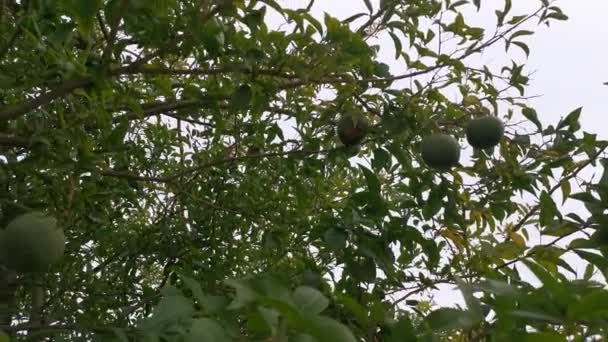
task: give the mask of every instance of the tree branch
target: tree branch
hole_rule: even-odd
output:
[[[529,252],[521,256],[509,261],[495,267],[494,269],[498,271],[499,270],[506,267],[516,263],[524,260],[534,255],[538,252],[538,248],[545,248],[550,247],[556,245],[560,241],[567,237],[579,232],[587,228],[591,225],[588,223],[573,231],[563,235],[557,238],[551,242],[543,245],[538,246],[534,249],[530,250]]]
[[[101,175],[106,176],[122,178],[131,180],[164,183],[169,183],[182,176],[208,168],[230,163],[235,163],[247,160],[251,160],[265,158],[289,156],[290,155],[300,155],[304,156],[327,153],[342,148],[340,147],[323,150],[314,151],[298,150],[284,151],[250,155],[245,155],[236,157],[221,159],[202,164],[198,166],[189,168],[173,175],[161,177],[149,176],[144,176],[128,172],[112,170],[106,170],[101,172]]]
[[[91,84],[93,82],[91,79],[83,78],[81,79],[76,79],[67,81],[48,92],[42,94],[30,100],[16,106],[5,108],[0,111],[0,121],[6,121],[15,119],[28,112],[41,106],[49,103],[55,99],[65,96],[75,89]]]
[[[118,31],[118,27],[123,16],[127,9],[129,2],[128,0],[122,0],[119,7],[118,14],[114,20],[110,25],[110,32],[108,38],[108,42],[103,52],[102,57],[103,62],[108,60],[114,45]]]

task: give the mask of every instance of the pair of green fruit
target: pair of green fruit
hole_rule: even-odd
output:
[[[39,212],[31,212],[19,216],[11,221],[5,229],[0,229],[0,263],[10,269],[23,273],[37,273],[47,271],[50,267],[61,259],[65,251],[65,236],[63,230],[57,227],[56,219]]]
[[[448,170],[458,164],[460,157],[460,146],[455,138],[449,135],[443,134],[435,134],[422,138],[421,151],[422,158],[426,164],[430,167],[441,170]],[[494,116],[487,116],[471,120],[467,125],[466,130],[466,136],[468,141],[471,146],[477,149],[485,149],[494,147],[499,143],[504,134],[504,126],[501,120]],[[352,146],[361,143],[368,132],[369,128],[369,123],[363,116],[346,115],[341,118],[338,124],[338,135],[341,142],[346,146]]]
[[[460,146],[457,140],[453,136],[445,134],[433,134],[422,139],[421,146],[421,154],[424,161],[429,167],[440,170],[446,171],[459,164],[460,155]],[[486,149],[495,147],[500,141],[504,134],[504,126],[501,120],[494,116],[486,116],[471,120],[467,125],[465,131],[468,143],[475,149]]]

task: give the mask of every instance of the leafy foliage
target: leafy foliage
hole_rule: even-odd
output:
[[[454,340],[578,340],[608,333],[608,293],[602,286],[608,276],[607,171],[597,180],[581,176],[594,166],[608,167],[607,159],[601,159],[608,143],[580,129],[578,108],[554,124],[546,123],[528,101],[525,57],[532,52],[526,41],[536,27],[568,18],[553,2],[542,0],[533,13],[516,13],[510,0],[493,9],[491,2],[436,0],[363,0],[366,11],[341,20],[330,13],[317,17],[313,0],[304,8],[289,8],[274,0],[97,0],[1,1],[0,28],[0,199],[3,226],[19,214],[35,209],[53,216],[66,233],[66,258],[41,278],[0,269],[0,327],[14,339],[53,336],[70,341],[98,339],[129,341],[422,341],[444,338]],[[466,122],[490,114],[505,122],[505,136],[496,148],[464,154],[459,165],[443,173],[426,167],[420,155],[422,138],[435,134],[453,134],[464,148]],[[358,146],[342,146],[335,129],[344,113],[368,120],[370,130]],[[433,291],[445,284],[458,287],[467,306],[450,308],[432,301]],[[513,58],[498,66],[476,65],[471,57],[494,48],[505,48]],[[495,13],[496,27],[472,27],[472,12]],[[591,214],[586,218],[566,211],[566,200],[580,201]],[[582,276],[571,264],[573,254],[585,262]],[[390,67],[380,56],[387,48],[395,60]]]

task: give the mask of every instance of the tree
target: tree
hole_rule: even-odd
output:
[[[312,0],[306,8],[290,9],[273,0],[178,0],[2,1],[0,16],[0,175],[2,228],[24,212],[40,211],[55,218],[66,234],[65,258],[44,274],[19,274],[3,266],[0,287],[0,326],[11,338],[83,340],[202,341],[408,341],[446,339],[467,341],[527,339],[576,340],[608,333],[608,292],[603,287],[608,270],[605,210],[608,205],[608,172],[599,180],[579,179],[582,171],[598,165],[608,144],[580,129],[578,108],[554,124],[543,123],[529,103],[526,88],[530,79],[521,57],[501,65],[478,65],[471,59],[492,47],[531,53],[525,41],[537,26],[568,19],[557,6],[545,0],[532,13],[514,13],[510,0],[497,9],[495,31],[470,25],[469,14],[496,10],[482,1],[410,0],[363,1],[368,11],[340,20],[330,14],[315,18]],[[462,155],[459,165],[440,171],[427,166],[419,154],[422,138],[441,133],[454,136],[467,151],[465,127],[473,118],[496,114],[505,124],[505,135],[497,147]],[[343,116],[367,120],[365,139],[351,147],[342,145],[335,128]],[[466,302],[466,308],[443,307],[432,302],[427,294],[441,284],[457,285]],[[406,72],[397,72],[380,60],[377,40],[383,37],[393,42],[394,57]],[[591,215],[585,219],[563,208],[566,198],[583,202]],[[582,276],[564,258],[573,253],[587,262]],[[540,287],[520,273],[527,268],[541,281]],[[269,16],[281,18],[286,25],[274,25]],[[537,245],[539,236],[551,238]]]

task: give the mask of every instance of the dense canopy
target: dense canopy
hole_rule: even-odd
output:
[[[535,31],[568,18],[553,1],[526,1],[537,8],[524,13],[509,1],[400,0],[347,0],[362,13],[322,13],[329,1],[229,0],[4,0],[0,6],[0,230],[24,212],[38,211],[55,218],[67,238],[65,257],[44,274],[18,273],[0,264],[0,330],[17,339],[53,336],[66,340],[177,341],[398,341],[563,340],[608,334],[607,243],[608,172],[601,178],[580,177],[592,167],[601,172],[606,142],[580,128],[581,109],[566,108],[559,122],[545,122],[530,103],[527,38]],[[421,140],[436,133],[455,136],[463,153],[458,164],[445,171],[427,167],[421,156]],[[467,143],[465,128],[470,119],[492,114],[504,122],[504,136],[494,149],[474,150]],[[369,124],[365,137],[345,147],[336,129],[344,114],[363,117]],[[455,285],[467,305],[457,308],[433,300],[434,289]],[[573,214],[563,207],[566,200],[584,203],[586,210]],[[501,57],[486,65],[480,55],[490,51]],[[494,18],[488,27],[475,26],[479,15]],[[571,265],[572,259],[585,266],[584,273]]]

